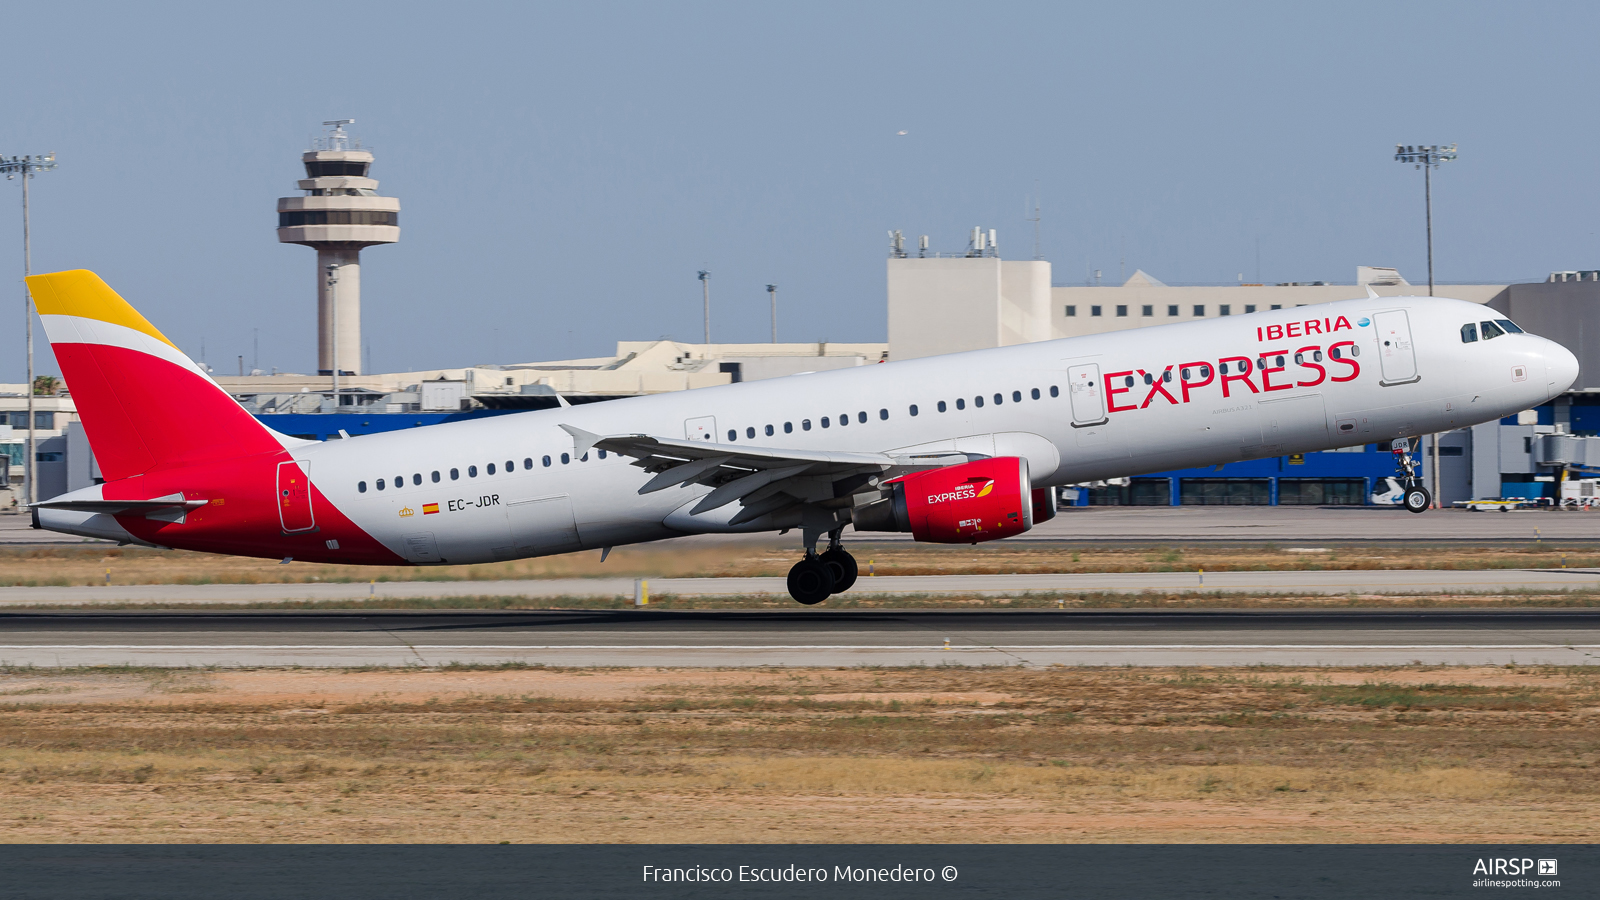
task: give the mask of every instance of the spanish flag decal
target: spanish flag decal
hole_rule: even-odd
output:
[[[423,515],[435,514],[439,512],[439,505],[436,503],[430,503],[428,504],[424,504],[423,509]]]

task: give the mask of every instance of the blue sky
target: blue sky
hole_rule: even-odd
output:
[[[282,3],[51,4],[32,8],[25,35],[10,29],[7,66],[29,90],[0,93],[0,154],[57,152],[61,168],[34,181],[35,271],[92,267],[188,352],[227,372],[259,333],[259,365],[304,373],[314,367],[314,252],[275,242],[275,199],[293,194],[299,155],[325,118],[356,118],[352,131],[376,152],[380,192],[401,198],[402,242],[363,253],[363,329],[380,371],[608,354],[617,339],[700,338],[699,268],[712,271],[715,340],[767,339],[766,283],[779,283],[783,340],[883,340],[886,230],[930,235],[935,249],[960,250],[972,225],[997,228],[1003,257],[1033,256],[1024,197],[1042,195],[1042,251],[1060,284],[1141,268],[1170,283],[1231,282],[1260,279],[1352,281],[1356,264],[1396,265],[1415,283],[1425,281],[1421,174],[1391,159],[1395,142],[1459,142],[1462,156],[1435,177],[1436,271],[1440,282],[1540,280],[1552,269],[1600,267],[1592,148],[1600,12],[1591,4],[1168,3],[610,3],[554,4]],[[10,181],[0,196],[0,272],[21,324],[19,189]],[[21,329],[0,328],[0,381],[23,379]]]

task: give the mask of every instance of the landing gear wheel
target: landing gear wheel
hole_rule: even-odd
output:
[[[834,575],[831,567],[820,558],[815,556],[805,558],[795,564],[787,575],[787,590],[797,602],[807,605],[814,605],[827,599],[834,591]]]
[[[1427,489],[1422,487],[1411,487],[1406,490],[1404,496],[1404,506],[1410,513],[1425,513],[1431,506],[1431,496]]]
[[[854,557],[842,548],[833,548],[822,553],[819,558],[832,572],[834,583],[832,592],[836,594],[847,590],[857,581],[858,571],[858,566]]]

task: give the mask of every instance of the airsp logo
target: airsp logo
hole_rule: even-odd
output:
[[[1534,868],[1535,861],[1527,858],[1481,858],[1476,861],[1473,875],[1525,875],[1529,870]],[[1537,863],[1537,874],[1541,876],[1553,876],[1557,874],[1557,859],[1539,859]]]

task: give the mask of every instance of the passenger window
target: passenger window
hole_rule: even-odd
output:
[[[995,405],[1001,405],[1003,402],[1003,394],[997,393],[993,396],[993,401]]]
[[[783,427],[786,434],[793,432],[793,426],[792,422],[785,422]]]
[[[607,451],[602,449],[598,451],[598,458],[603,460],[607,458]]]
[[[393,486],[397,489],[403,487],[405,480],[403,475],[395,477]]]
[[[822,428],[826,429],[830,427],[830,418],[826,416],[822,416],[820,420],[820,424]]]
[[[942,413],[947,411],[947,406],[946,402],[941,400],[937,404],[937,411]]]
[[[1303,353],[1297,353],[1294,357],[1295,361],[1297,365],[1304,363],[1304,357]]]
[[[1035,388],[1031,390],[1030,395],[1033,400],[1037,400],[1041,399],[1041,394],[1039,389]]]
[[[1466,343],[1476,342],[1478,340],[1477,327],[1476,323],[1467,323],[1460,328],[1461,342]]]
[[[1170,383],[1172,380],[1172,374],[1170,369],[1166,369],[1162,374],[1161,379],[1163,382]]]
[[[377,490],[382,491],[385,489],[385,479],[380,478],[375,481]]]
[[[981,395],[974,397],[974,406],[977,408],[982,408],[984,405],[984,399]]]
[[[1200,373],[1202,378],[1207,378],[1211,377],[1211,371],[1209,365],[1202,365],[1200,368]]]
[[[1480,324],[1481,333],[1484,340],[1488,340],[1502,335],[1506,333],[1493,322],[1489,321],[1485,321]]]
[[[1334,347],[1330,349],[1329,354],[1332,359],[1337,360],[1341,358],[1340,348]]]
[[[880,409],[879,415],[881,420],[886,420],[889,418],[889,414],[887,408]]]
[[[866,423],[868,420],[868,414],[864,411],[858,411],[858,423]]]
[[[1508,333],[1524,333],[1523,329],[1516,325],[1511,320],[1493,320]]]
[[[1130,375],[1125,376],[1125,387],[1131,388],[1135,382],[1134,378]]]
[[[579,462],[587,462],[590,454],[586,453],[579,457]]]
[[[764,432],[768,436],[773,436],[775,432],[774,426],[769,424],[765,426]]]
[[[496,472],[496,466],[494,463],[486,464],[486,475],[494,475]],[[471,470],[469,468],[469,475]]]
[[[1180,377],[1185,381],[1189,380],[1190,376],[1190,369],[1186,368],[1180,369]]]
[[[1021,402],[1022,396],[1020,391],[1013,391],[1012,396],[1013,402]]]
[[[1229,371],[1227,363],[1220,363],[1219,369],[1220,373],[1225,374]]]
[[[849,418],[848,414],[843,414],[838,417],[838,423],[841,427],[848,426]]]
[[[1059,390],[1057,386],[1053,385],[1049,389],[1049,393],[1052,398],[1055,398],[1059,396]]]
[[[1143,380],[1146,385],[1150,385],[1153,384],[1153,376],[1146,372],[1143,376]]]
[[[1240,363],[1240,372],[1247,374],[1251,371],[1251,364],[1249,360],[1242,360]]]
[[[552,463],[552,458],[548,455],[544,455],[541,460],[544,467],[550,467]]]
[[[469,477],[477,477],[478,471],[476,466],[469,466],[467,472]]]
[[[736,442],[737,438],[737,431],[731,428],[727,433],[729,442]]]
[[[505,473],[510,474],[514,472],[515,468],[514,461],[509,460],[505,462]]]
[[[525,458],[523,464],[523,468],[526,470],[531,470],[533,467],[533,462],[532,458]]]
[[[451,480],[459,480],[459,470],[455,468],[449,469],[449,475]]]
[[[803,431],[807,431],[811,430],[811,421],[808,419],[803,419],[801,425]]]
[[[915,404],[911,404],[908,410],[910,416],[915,417],[918,415],[918,406]]]
[[[965,410],[965,402],[963,398],[958,398],[955,402],[957,410]]]
[[[1316,349],[1313,353],[1313,360],[1316,362],[1321,362],[1323,359],[1322,351]]]
[[[420,473],[414,473],[412,477],[412,482],[414,486],[420,486],[422,482],[422,477]]]
[[[1285,357],[1281,355],[1276,356],[1274,365],[1278,367],[1285,367]]]
[[[441,476],[439,471],[435,470],[431,474],[431,481],[434,483],[439,483],[441,480]]]
[[[570,464],[570,457],[568,453],[562,453],[560,456],[560,460],[563,465]]]
[[[367,483],[364,481],[360,481],[358,484],[358,492],[363,493],[367,492]]]
[[[754,439],[756,435],[755,428],[753,427],[747,427],[746,432],[748,439]]]

